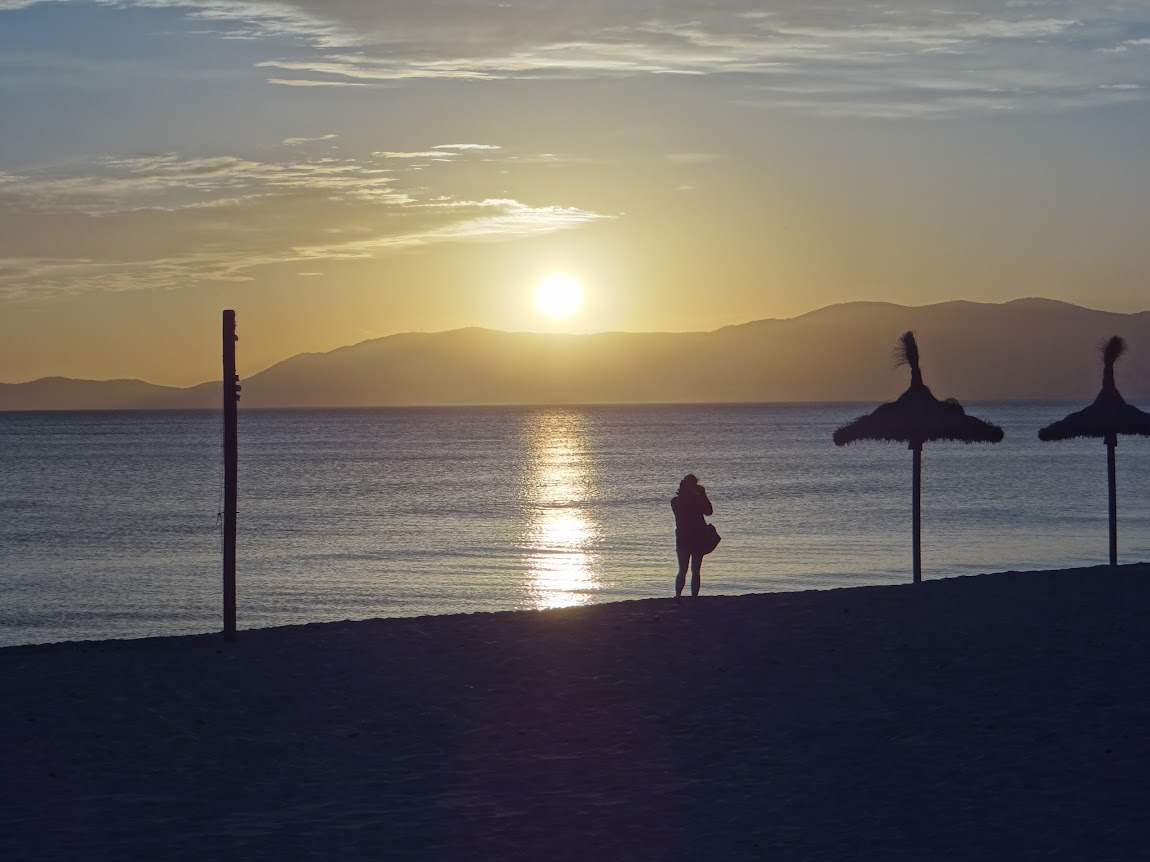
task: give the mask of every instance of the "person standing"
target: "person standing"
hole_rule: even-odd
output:
[[[713,508],[704,488],[694,474],[688,474],[680,482],[677,494],[670,502],[676,520],[676,550],[679,566],[675,586],[676,599],[680,597],[684,588],[688,566],[692,571],[691,596],[698,596],[701,585],[701,565],[704,554],[706,522],[705,517],[713,514]]]

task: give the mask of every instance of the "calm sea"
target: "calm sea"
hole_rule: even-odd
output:
[[[316,621],[551,607],[671,595],[675,568],[670,500],[683,473],[696,472],[709,490],[723,542],[703,565],[704,592],[729,594],[906,582],[909,578],[911,453],[897,444],[832,445],[831,431],[873,404],[241,411],[238,581],[240,629]],[[0,645],[208,632],[220,626],[222,469],[220,416],[209,412],[0,413]],[[969,412],[1004,426],[1007,438],[999,445],[928,444],[924,453],[923,554],[926,577],[1097,564],[1107,561],[1106,449],[1099,440],[1040,444],[1035,431],[1081,404],[999,402],[967,404]],[[1150,560],[1150,440],[1123,439],[1118,450],[1120,562]]]

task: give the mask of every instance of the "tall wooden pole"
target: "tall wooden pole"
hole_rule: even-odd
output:
[[[918,583],[922,581],[921,547],[921,480],[922,458],[922,443],[913,441],[910,446],[913,452],[912,518],[913,572],[913,582]]]
[[[1116,447],[1117,441],[1115,433],[1106,437],[1108,470],[1109,535],[1109,557],[1111,566],[1117,566],[1118,562],[1117,539],[1116,470]]]
[[[222,325],[223,371],[224,459],[224,537],[223,560],[223,633],[226,641],[234,641],[236,637],[236,554],[238,475],[238,407],[239,393],[238,376],[236,372],[235,343],[238,339],[234,310],[224,310]]]

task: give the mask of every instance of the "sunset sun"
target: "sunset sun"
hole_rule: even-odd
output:
[[[551,274],[541,281],[535,293],[535,301],[538,307],[546,314],[553,317],[566,317],[575,311],[582,302],[582,291],[577,281],[568,275],[562,274]]]

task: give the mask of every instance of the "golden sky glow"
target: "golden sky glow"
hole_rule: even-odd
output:
[[[728,1],[671,4],[608,0],[561,4],[524,0],[345,0],[122,0],[0,0],[0,382],[54,375],[192,384],[217,376],[219,310],[238,310],[241,368],[249,375],[295,353],[321,351],[398,332],[480,327],[539,331],[703,330],[861,299],[922,304],[960,298],[993,302],[1035,294],[1115,311],[1144,310],[1150,263],[1150,172],[1144,168],[1150,117],[1150,6],[1133,0],[971,0],[943,5],[907,0],[884,4]],[[551,318],[531,300],[546,273],[568,273],[579,281],[585,301],[573,314]]]

